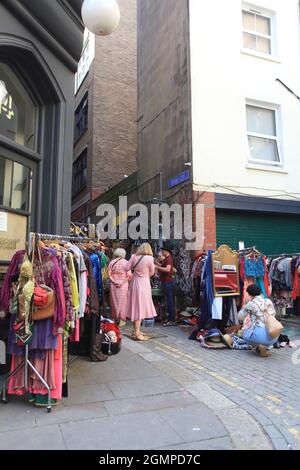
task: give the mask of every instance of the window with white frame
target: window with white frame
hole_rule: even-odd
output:
[[[243,47],[261,53],[269,55],[274,55],[275,51],[274,24],[274,14],[255,11],[249,8],[242,9],[243,23]]]
[[[75,78],[75,92],[76,94],[89,70],[91,64],[95,56],[95,35],[85,30],[84,39],[84,43],[82,52],[80,60],[78,64],[78,69]]]
[[[247,104],[246,106],[247,122],[247,133],[250,153],[249,162],[254,163],[270,165],[280,165],[282,162],[280,152],[278,129],[278,115],[279,111],[278,107],[264,107],[259,105]]]

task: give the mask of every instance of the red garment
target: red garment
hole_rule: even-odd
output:
[[[293,290],[292,291],[292,296],[293,300],[297,300],[295,299],[300,296],[300,291],[299,276],[298,269],[296,266],[294,274]]]
[[[266,257],[263,257],[264,264],[265,270],[265,272],[263,280],[266,292],[267,297],[271,296],[270,295],[269,283],[268,272],[267,268]]]
[[[161,282],[172,282],[173,280],[173,260],[171,255],[167,255],[161,264],[161,267],[166,267],[170,264],[171,268],[170,272],[160,272],[160,278]]]

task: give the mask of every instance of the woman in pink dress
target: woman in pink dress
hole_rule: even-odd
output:
[[[126,252],[124,249],[120,248],[115,250],[114,255],[114,259],[110,262],[108,267],[110,283],[110,302],[112,319],[116,321],[120,321],[120,326],[124,326],[126,318],[127,309],[128,291],[128,282],[130,278],[130,274],[129,262],[125,260]]]
[[[153,318],[157,316],[152,298],[150,279],[155,273],[155,268],[152,250],[150,244],[144,242],[140,247],[135,255],[133,255],[129,261],[129,268],[132,272],[132,279],[129,290],[127,309],[127,318],[133,322],[133,329],[132,338],[139,341],[145,341],[151,339],[140,331],[142,319]]]

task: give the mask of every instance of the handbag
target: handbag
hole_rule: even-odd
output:
[[[266,329],[269,336],[269,337],[273,339],[278,337],[284,328],[284,327],[276,318],[276,317],[270,314],[267,309],[266,302],[263,310],[256,304],[257,306],[262,312],[264,316],[264,320]]]
[[[102,319],[100,327],[100,332],[103,336],[102,338],[101,349],[102,353],[108,356],[117,355],[121,350],[122,337],[121,332],[119,328],[116,323],[110,320]]]
[[[42,297],[37,296],[37,303],[35,303],[35,292],[34,295],[34,301],[32,311],[32,320],[37,321],[47,319],[53,317],[56,305],[56,297],[54,291],[49,287],[45,285],[41,285],[36,288],[39,293],[42,289],[44,293]],[[46,301],[46,303],[40,303],[42,298],[42,302]]]
[[[264,310],[265,324],[269,336],[273,339],[278,337],[282,331],[283,331],[284,327],[274,316],[270,315],[268,311],[266,309]]]
[[[43,281],[42,285],[35,284],[33,299],[32,316],[32,321],[38,321],[47,319],[53,317],[56,306],[56,298],[55,293],[52,288],[48,287],[45,283],[42,261],[39,246],[37,248]]]
[[[28,327],[26,332],[26,327],[25,320],[21,320],[23,321],[14,321],[12,328],[15,334],[16,342],[17,345],[21,347],[25,346],[30,344],[33,338],[33,324],[29,322]]]

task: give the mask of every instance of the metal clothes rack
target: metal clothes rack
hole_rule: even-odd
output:
[[[4,405],[8,403],[7,396],[7,387],[9,379],[19,372],[24,366],[24,388],[27,393],[28,389],[28,367],[32,370],[47,390],[48,394],[48,399],[47,412],[50,413],[52,408],[51,405],[50,387],[44,379],[39,373],[33,365],[29,359],[29,346],[28,343],[25,347],[25,352],[24,361],[17,366],[7,377],[3,384],[2,388],[1,397],[1,401]],[[65,236],[49,234],[37,233],[31,232],[29,238],[29,245],[28,249],[29,255],[32,251],[33,247],[33,242],[35,239],[40,240],[61,240],[77,242],[84,241],[94,241],[99,243],[99,239],[93,239],[86,237],[79,237]]]
[[[9,379],[12,377],[24,367],[24,388],[27,393],[28,390],[28,366],[36,374],[38,378],[46,388],[48,393],[48,399],[47,412],[50,413],[52,408],[51,407],[51,403],[50,388],[44,379],[30,361],[29,358],[29,345],[25,345],[25,356],[24,361],[20,364],[9,374],[4,383],[2,387],[1,402],[6,405],[8,402],[6,394],[7,386]]]
[[[282,253],[284,254],[268,255],[267,254],[267,258],[271,258],[273,259],[281,257],[299,257],[300,255],[300,253]]]

